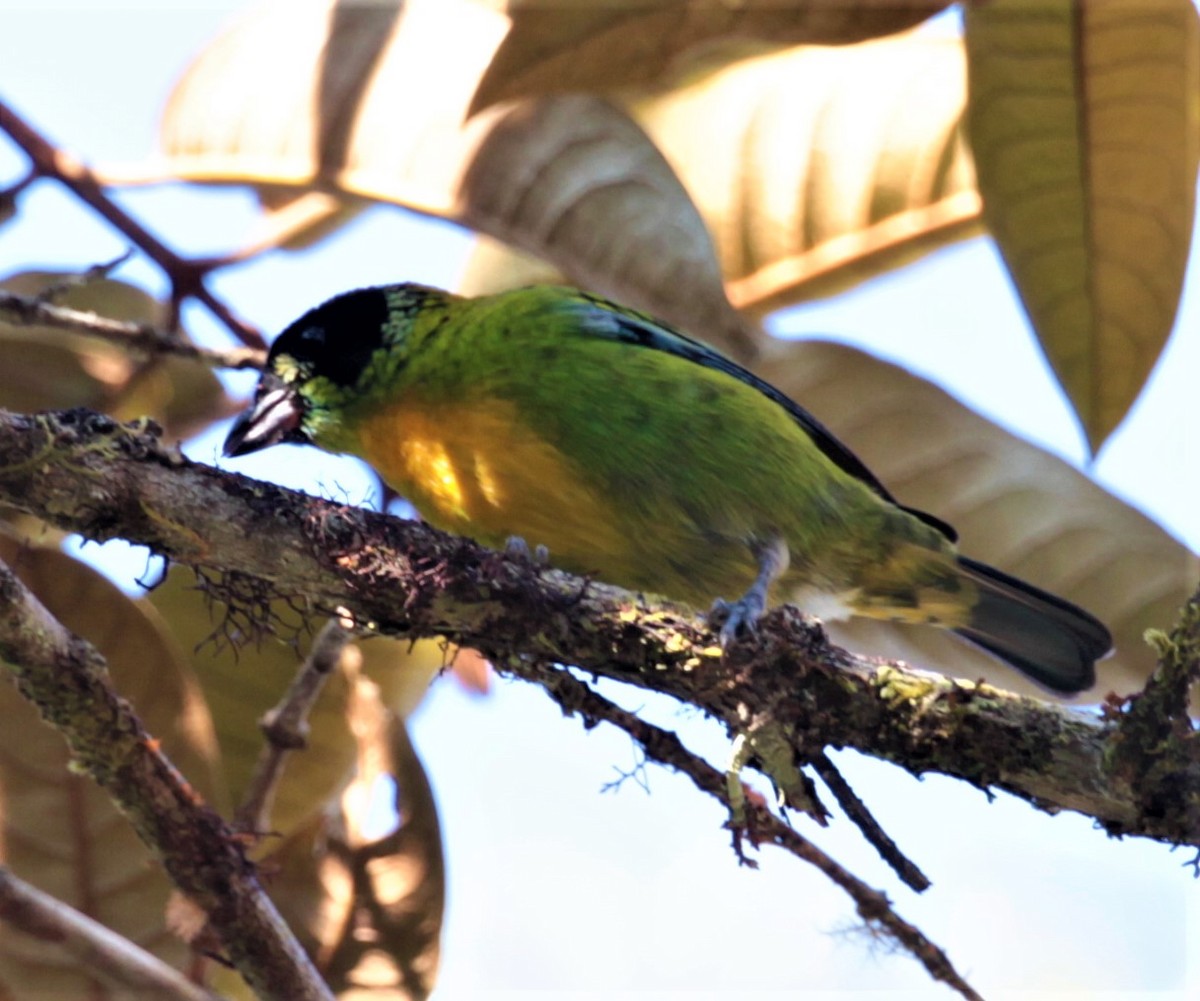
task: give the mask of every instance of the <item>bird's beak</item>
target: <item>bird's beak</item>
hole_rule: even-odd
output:
[[[284,441],[301,442],[308,440],[300,429],[304,406],[296,391],[271,372],[262,376],[252,405],[239,416],[224,443],[223,452],[226,457],[242,456]]]

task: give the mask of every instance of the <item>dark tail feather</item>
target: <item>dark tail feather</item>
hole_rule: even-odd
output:
[[[1094,662],[1112,650],[1112,640],[1108,629],[1089,613],[1069,602],[986,565],[961,556],[957,561],[965,576],[978,586],[981,599],[972,611],[969,624],[954,631],[999,657],[1044,686],[1063,693],[1073,693],[1091,687],[1095,680]]]

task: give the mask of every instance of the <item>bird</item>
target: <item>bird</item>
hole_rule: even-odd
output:
[[[431,525],[495,548],[536,546],[558,568],[705,608],[728,645],[775,603],[787,601],[822,619],[860,616],[949,629],[1056,693],[1074,694],[1094,685],[1094,663],[1111,651],[1111,635],[1103,623],[1073,603],[959,553],[955,530],[936,517],[900,503],[854,454],[801,405],[712,347],[640,311],[577,288],[541,284],[472,298],[408,281],[347,291],[307,311],[275,338],[252,401],[230,429],[223,453],[236,458],[278,443],[299,443],[362,458]]]

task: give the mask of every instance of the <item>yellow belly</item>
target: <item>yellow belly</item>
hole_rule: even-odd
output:
[[[509,536],[520,535],[531,547],[546,545],[555,564],[582,573],[599,572],[613,579],[621,579],[629,548],[617,511],[585,483],[572,461],[519,420],[512,404],[494,398],[431,404],[410,397],[364,419],[357,429],[362,455],[391,486],[412,502],[427,521],[444,530],[469,536],[492,547],[502,546]]]

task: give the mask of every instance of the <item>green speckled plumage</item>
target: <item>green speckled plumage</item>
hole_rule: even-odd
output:
[[[432,523],[499,547],[512,535],[548,547],[552,562],[566,569],[705,606],[718,597],[743,595],[762,569],[775,601],[794,598],[823,614],[836,610],[955,628],[1054,686],[1086,681],[1108,635],[1086,612],[956,555],[952,531],[932,517],[901,507],[855,457],[799,406],[716,352],[638,313],[574,289],[543,286],[469,300],[414,284],[351,292],[305,315],[280,337],[272,351],[272,372],[300,402],[299,435],[324,448],[361,455]],[[1034,640],[991,637],[986,619],[1027,622]],[[1043,641],[1060,646],[1043,671],[1032,656]]]

